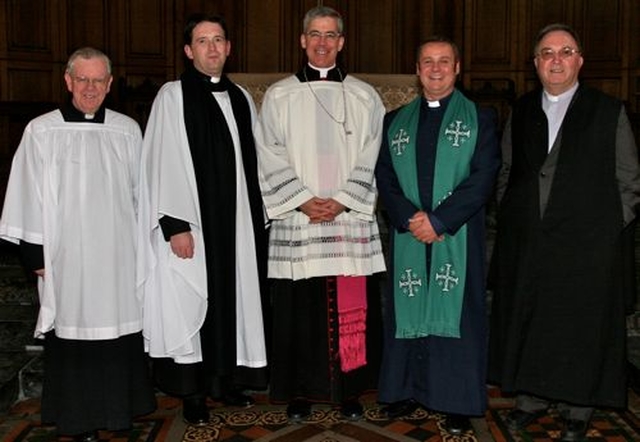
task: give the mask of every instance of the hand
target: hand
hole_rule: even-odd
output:
[[[431,244],[435,242],[439,242],[444,240],[444,235],[439,235],[435,232],[427,214],[423,211],[417,211],[409,221],[409,230],[418,241],[427,244]]]
[[[332,214],[333,218],[332,217],[331,221],[341,213],[347,208],[342,204],[335,200],[331,198],[328,199],[324,200],[323,205],[327,210],[328,212]]]
[[[311,198],[311,199],[299,206],[299,210],[309,217],[311,224],[317,223],[328,222],[332,221],[335,217],[329,208],[327,207],[326,203],[328,200],[315,197]]]
[[[40,277],[44,277],[45,273],[45,269],[44,268],[33,271],[35,274]]]
[[[184,232],[170,236],[170,244],[172,252],[177,256],[184,259],[187,258],[189,259],[194,257],[194,241],[191,232]]]

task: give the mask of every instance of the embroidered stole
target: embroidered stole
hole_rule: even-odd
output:
[[[445,235],[445,240],[431,244],[431,264],[428,273],[426,267],[427,245],[416,240],[410,232],[394,233],[394,290],[396,325],[396,338],[418,338],[433,335],[445,337],[460,337],[460,321],[466,278],[467,230],[465,224],[453,235]],[[441,124],[437,147],[432,196],[432,207],[421,208],[416,162],[416,139],[422,98],[418,97],[399,111],[388,129],[388,142],[394,168],[404,195],[417,207],[429,213],[445,200],[462,180],[469,176],[470,163],[477,140],[478,124],[475,104],[468,100],[458,90],[454,90]]]

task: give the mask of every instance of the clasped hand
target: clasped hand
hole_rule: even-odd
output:
[[[331,222],[341,213],[345,210],[345,206],[331,198],[322,198],[314,197],[298,207],[301,211],[310,218],[310,223],[315,224],[313,223]]]
[[[409,230],[417,240],[423,243],[430,244],[444,240],[444,235],[438,235],[435,231],[427,214],[423,211],[417,211],[409,220]]]

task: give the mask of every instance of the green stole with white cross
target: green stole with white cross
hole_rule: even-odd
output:
[[[394,289],[396,328],[395,337],[409,339],[429,336],[460,337],[460,321],[466,277],[467,237],[467,228],[464,224],[455,235],[445,235],[443,242],[433,242],[431,249],[431,265],[427,274],[426,245],[415,239],[410,232],[394,232]],[[441,123],[437,147],[432,196],[432,208],[421,208],[416,161],[416,139],[422,98],[419,97],[398,111],[388,130],[388,139],[393,166],[404,194],[416,207],[429,213],[445,200],[465,178],[469,177],[470,163],[477,140],[478,125],[476,106],[455,89]]]

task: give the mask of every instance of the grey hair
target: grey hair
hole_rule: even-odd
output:
[[[67,63],[65,72],[72,75],[75,61],[79,58],[87,60],[95,58],[100,58],[104,60],[106,64],[108,74],[111,75],[112,71],[112,66],[111,61],[107,55],[101,51],[95,48],[91,47],[83,47],[73,52],[69,58]]]
[[[318,6],[309,10],[305,15],[303,22],[303,32],[306,33],[310,24],[314,19],[328,17],[336,19],[338,27],[338,33],[343,34],[344,28],[344,22],[342,17],[340,13],[334,9],[330,7],[324,6]]]

